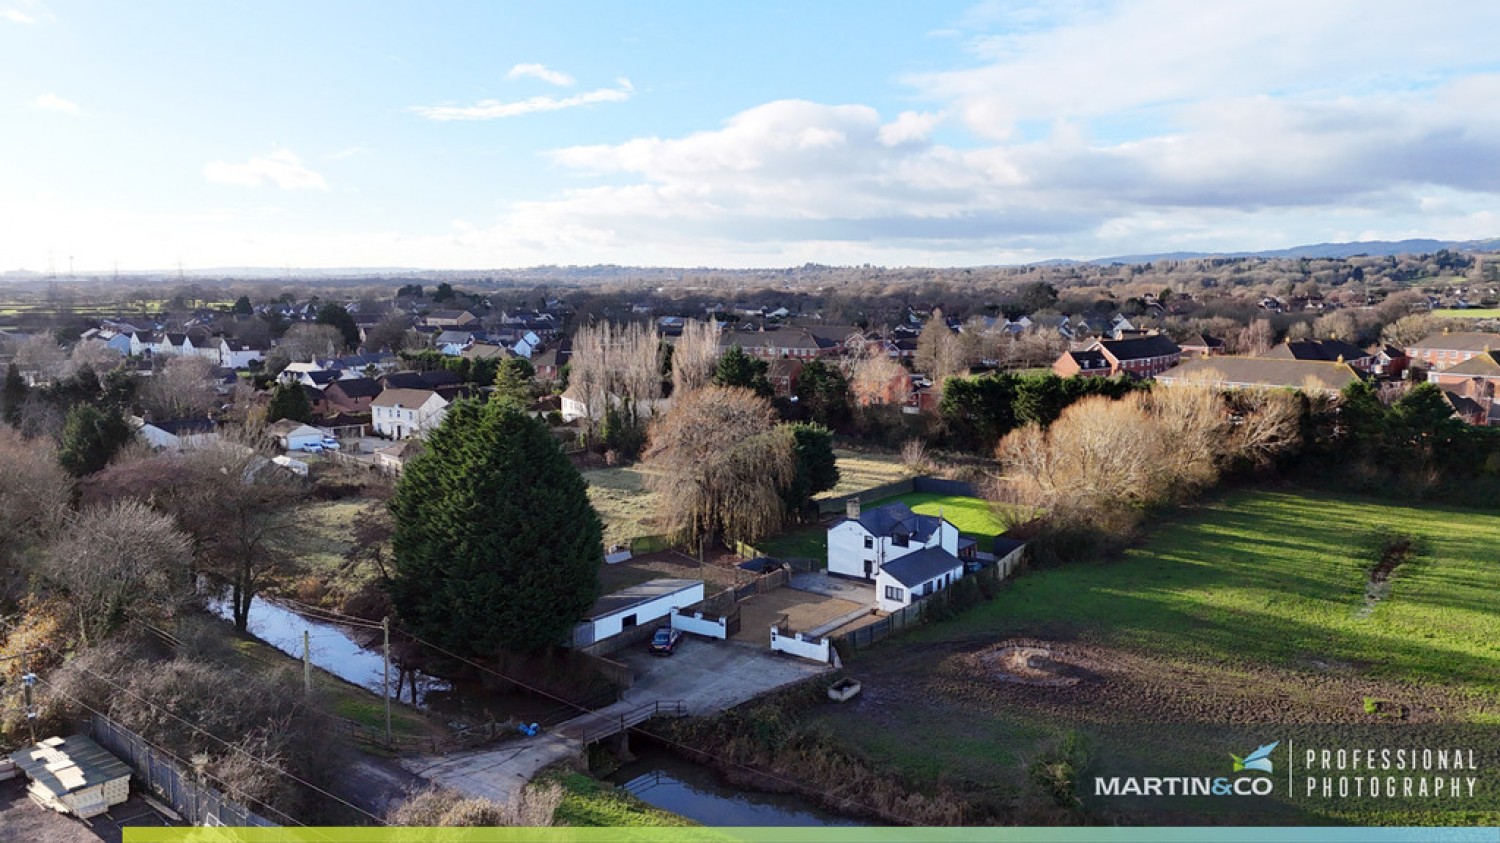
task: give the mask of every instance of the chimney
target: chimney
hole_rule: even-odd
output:
[[[851,520],[858,520],[861,514],[861,504],[858,496],[849,498],[846,502],[846,517]]]

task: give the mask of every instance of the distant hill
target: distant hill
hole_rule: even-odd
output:
[[[1121,256],[1097,259],[1086,262],[1094,264],[1123,264],[1146,263],[1165,260],[1185,260],[1209,258],[1345,258],[1357,256],[1393,256],[1407,254],[1433,253],[1440,250],[1489,252],[1500,251],[1500,237],[1482,240],[1450,241],[1430,239],[1412,239],[1397,241],[1365,241],[1338,243],[1323,243],[1273,250],[1211,253],[1207,252],[1178,252]],[[1047,261],[1042,264],[1064,263],[1061,261]]]

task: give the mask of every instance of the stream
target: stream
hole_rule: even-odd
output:
[[[746,791],[722,783],[713,771],[650,746],[608,778],[647,803],[709,826],[838,826],[863,825],[860,821],[834,814],[797,795]],[[360,644],[359,631],[334,623],[309,618],[275,602],[258,597],[252,602],[247,631],[267,644],[294,658],[301,659],[304,631],[309,633],[312,664],[340,678],[380,695],[383,685],[383,660],[376,631],[374,649]],[[524,694],[491,692],[472,682],[454,683],[399,664],[394,658],[391,667],[391,687],[400,687],[402,700],[446,717],[477,722],[514,716],[525,719],[556,720],[553,704]],[[223,619],[233,617],[226,598],[209,599],[207,609]]]
[[[606,779],[643,801],[707,826],[860,826],[868,823],[826,811],[799,795],[748,791],[722,783],[711,770],[654,747],[646,747],[635,758]]]
[[[329,673],[380,695],[383,691],[384,673],[378,630],[373,632],[373,648],[360,643],[362,631],[334,623],[312,619],[258,595],[252,602],[248,622],[248,632],[281,652],[301,660],[304,630],[309,633],[311,663]],[[453,682],[401,665],[398,659],[391,659],[390,683],[397,700],[455,719],[480,723],[514,716],[519,719],[552,721],[559,715],[558,704],[520,693],[502,693],[482,688],[477,682]],[[233,616],[227,599],[217,598],[206,601],[209,611],[228,621]]]

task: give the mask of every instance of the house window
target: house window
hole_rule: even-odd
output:
[[[904,602],[905,598],[904,589],[894,586],[885,586],[885,599],[898,602]]]
[[[631,614],[623,617],[621,623],[622,630],[634,627],[638,624],[637,614]]]
[[[892,542],[894,546],[904,548],[909,546],[909,536],[906,534],[897,534],[892,537]]]
[[[872,536],[864,536],[864,546],[866,549],[870,549],[874,547],[874,540]]]

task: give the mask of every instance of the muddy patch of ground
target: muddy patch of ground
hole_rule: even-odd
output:
[[[1005,642],[967,657],[996,681],[1043,687],[1070,687],[1097,676],[1094,672],[1070,659],[1078,654],[1065,654],[1043,643]]]
[[[994,643],[951,642],[950,648],[922,647],[921,651],[859,661],[848,672],[863,683],[867,709],[899,709],[944,698],[978,714],[988,710],[1030,714],[1045,721],[1169,723],[1358,723],[1390,720],[1366,709],[1365,700],[1373,698],[1401,705],[1407,722],[1451,722],[1481,703],[1450,689],[1372,678],[1353,668],[1310,670],[1253,665],[1226,664],[1157,655],[1118,646],[1079,640],[1009,639]]]

